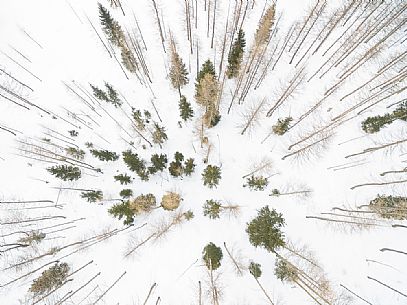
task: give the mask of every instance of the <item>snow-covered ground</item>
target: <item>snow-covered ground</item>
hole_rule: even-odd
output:
[[[195,218],[174,228],[163,239],[148,242],[129,257],[123,257],[130,244],[140,242],[149,236],[159,222],[175,213],[160,209],[136,218],[135,227],[148,224],[137,230],[127,229],[94,246],[61,259],[75,270],[92,260],[92,264],[75,274],[73,280],[51,295],[46,304],[56,304],[67,292],[76,290],[100,271],[99,276],[65,303],[70,304],[92,304],[126,270],[126,275],[97,303],[128,305],[143,303],[152,284],[157,283],[147,304],[154,304],[160,296],[160,304],[198,304],[199,280],[202,284],[204,304],[212,302],[205,290],[208,285],[207,269],[202,262],[202,249],[210,241],[222,247],[224,257],[218,272],[222,293],[219,303],[224,305],[267,304],[267,300],[251,274],[237,275],[222,243],[239,252],[246,266],[252,260],[261,264],[263,273],[259,280],[276,304],[316,304],[300,287],[280,282],[274,274],[275,255],[249,244],[246,225],[262,206],[268,205],[283,214],[286,224],[283,230],[287,239],[299,245],[305,245],[314,253],[336,293],[344,292],[341,283],[375,305],[407,304],[407,298],[367,278],[371,276],[407,294],[407,260],[404,254],[379,251],[385,247],[407,252],[405,228],[392,228],[390,221],[368,230],[354,230],[330,226],[325,222],[305,218],[341,206],[353,207],[367,203],[379,194],[407,196],[406,183],[350,189],[360,183],[405,180],[405,173],[379,177],[380,172],[405,168],[406,155],[402,155],[403,144],[391,151],[380,151],[345,159],[347,155],[406,137],[405,121],[397,121],[373,135],[366,135],[360,128],[361,121],[368,116],[390,112],[385,107],[406,97],[403,92],[339,126],[325,146],[308,158],[281,158],[288,153],[287,147],[320,123],[325,124],[355,103],[351,98],[339,103],[340,98],[368,80],[389,57],[405,51],[405,43],[386,48],[354,75],[313,114],[283,136],[272,135],[262,142],[279,117],[292,116],[295,120],[321,99],[325,91],[337,82],[341,66],[332,70],[323,78],[306,82],[324,60],[319,52],[305,62],[307,77],[288,102],[269,118],[262,116],[258,126],[249,134],[241,135],[242,112],[266,96],[270,104],[277,100],[297,69],[288,63],[294,51],[285,52],[274,70],[269,72],[259,89],[250,91],[242,106],[235,103],[229,115],[227,111],[235,85],[234,79],[226,81],[221,104],[221,122],[207,132],[212,146],[208,164],[221,166],[222,178],[218,187],[213,189],[203,186],[201,174],[206,166],[203,162],[207,150],[202,149],[195,131],[197,118],[202,112],[194,100],[197,50],[190,54],[185,23],[185,2],[180,0],[157,0],[165,32],[167,53],[170,30],[176,41],[179,53],[190,70],[189,83],[182,91],[194,108],[195,118],[179,127],[178,92],[172,88],[167,75],[169,55],[163,51],[152,1],[122,1],[123,10],[110,8],[108,1],[101,2],[124,29],[134,30],[136,16],[147,47],[144,55],[152,77],[151,89],[141,85],[135,76],[126,71],[128,80],[115,59],[111,58],[88,22],[87,16],[106,43],[98,18],[97,2],[74,0],[10,1],[0,0],[0,67],[34,90],[18,85],[0,71],[0,85],[5,86],[55,115],[50,115],[33,107],[29,111],[0,97],[0,127],[7,126],[16,130],[16,136],[0,129],[0,201],[35,200],[51,200],[63,205],[62,209],[51,208],[18,210],[40,205],[0,203],[0,235],[23,230],[23,224],[7,225],[8,220],[60,215],[66,218],[37,222],[29,230],[44,227],[84,217],[69,230],[51,234],[39,246],[9,251],[0,256],[0,286],[46,263],[59,259],[77,248],[73,246],[20,269],[5,269],[27,254],[38,256],[55,247],[61,247],[109,230],[124,228],[122,223],[107,213],[123,187],[112,178],[118,173],[130,173],[123,161],[103,162],[91,156],[84,143],[91,142],[98,148],[120,153],[131,147],[123,139],[135,142],[135,151],[145,158],[156,152],[167,154],[171,162],[176,151],[195,159],[197,166],[192,177],[172,178],[167,171],[144,182],[137,178],[128,187],[137,195],[151,192],[159,199],[165,192],[174,190],[183,194],[182,210],[193,210]],[[78,182],[62,182],[45,171],[50,164],[22,157],[20,141],[46,138],[48,127],[68,137],[71,129],[79,130],[79,137],[69,139],[88,153],[84,161],[102,169],[103,175],[88,170]],[[198,29],[193,28],[193,35],[199,42],[199,64],[214,58],[217,72],[228,8],[232,11],[235,1],[218,0],[215,48],[210,47],[211,36],[207,37],[204,1],[198,0]],[[121,110],[104,104],[108,114],[122,124],[124,130],[99,108],[100,116],[95,115],[64,83],[76,88],[74,82],[90,90],[89,83],[102,87],[105,81],[113,85],[126,100]],[[169,140],[161,147],[143,149],[126,115],[131,116],[131,106],[137,109],[150,111],[154,120],[165,126]],[[275,40],[282,42],[291,24],[302,20],[314,2],[295,0],[278,0],[276,18],[282,15]],[[28,290],[33,280],[41,274],[42,269],[0,289],[0,305],[32,304]],[[252,191],[242,187],[245,182],[242,176],[250,172],[252,164],[265,158],[274,161],[269,185],[265,191]],[[241,213],[236,217],[222,216],[214,221],[203,215],[202,206],[208,198],[241,205]],[[251,45],[265,2],[256,0],[253,9],[248,9],[243,28],[246,33],[246,54]],[[98,203],[89,203],[80,197],[80,191],[65,190],[59,191],[59,187],[103,190],[104,199]],[[273,188],[283,190],[290,185],[292,190],[312,189],[312,196],[268,196]],[[67,115],[67,111],[92,115],[95,123],[85,117],[88,128]],[[322,21],[305,39],[302,55],[322,27]],[[322,47],[323,51],[342,33],[343,27],[337,28]],[[359,160],[363,165],[338,170],[329,167]],[[1,244],[15,242],[17,235],[2,237]],[[333,11],[340,3],[328,3],[327,12]],[[366,50],[368,46],[355,50],[355,58]],[[355,296],[352,304],[367,304]],[[162,124],[152,105],[152,100],[157,108]],[[59,146],[67,143],[52,138]],[[13,59],[30,71],[28,72],[11,60]],[[41,46],[29,38],[24,31],[33,37]],[[82,126],[75,129],[68,121]]]

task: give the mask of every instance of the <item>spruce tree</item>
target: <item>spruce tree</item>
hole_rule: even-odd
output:
[[[93,96],[99,100],[107,102],[109,101],[108,95],[101,89],[91,84],[89,84],[93,91]]]
[[[83,160],[85,155],[85,151],[78,149],[74,147],[67,147],[69,148],[65,148],[66,153],[74,158],[78,160]]]
[[[248,186],[251,190],[262,191],[266,188],[268,184],[268,179],[265,177],[261,176],[257,176],[251,175],[253,176],[248,177],[246,181],[246,184],[242,186],[244,187]]]
[[[273,208],[271,211],[267,205],[259,210],[257,216],[251,221],[247,225],[246,231],[249,236],[249,240],[252,245],[256,247],[260,246],[265,248],[268,252],[274,252],[280,247],[285,246],[284,235],[281,230],[285,223],[282,214],[278,213]]]
[[[125,44],[124,43],[124,34],[120,26],[117,21],[115,21],[108,10],[99,3],[98,2],[99,13],[99,17],[102,27],[103,30],[107,36],[110,42],[119,47],[120,47]]]
[[[102,191],[98,190],[99,191],[95,191],[91,190],[93,191],[89,191],[83,192],[81,194],[81,198],[85,198],[88,202],[93,203],[99,201],[103,199],[103,195]]]
[[[257,263],[251,262],[250,261],[249,270],[250,274],[252,274],[255,279],[256,279],[260,278],[262,274],[261,265]]]
[[[278,119],[277,123],[271,127],[274,134],[280,135],[280,136],[285,134],[288,130],[290,126],[291,121],[293,120],[292,117],[287,117],[283,119],[282,118]]]
[[[191,175],[195,170],[196,165],[193,158],[188,158],[184,163],[184,174],[187,176],[191,176]]]
[[[222,249],[221,248],[216,246],[214,243],[210,242],[204,248],[202,253],[203,257],[202,257],[204,262],[206,266],[209,270],[214,270],[218,269],[221,265],[221,261],[223,257]]]
[[[115,175],[114,177],[115,181],[119,181],[121,185],[126,185],[131,183],[131,177],[129,175],[125,174],[118,174],[120,175]]]
[[[169,75],[171,82],[172,86],[179,91],[179,95],[181,96],[181,88],[188,83],[188,73],[184,63],[183,62],[181,58],[174,48],[172,48],[171,55],[171,65]]]
[[[216,187],[218,185],[221,178],[221,169],[217,166],[212,165],[208,165],[202,174],[203,183],[204,185],[209,187],[210,188]]]
[[[153,141],[155,144],[159,144],[161,148],[161,144],[163,144],[168,138],[168,137],[165,131],[165,127],[162,127],[160,126],[156,123],[154,123],[153,140]]]
[[[237,77],[239,73],[241,64],[243,57],[244,49],[246,45],[245,37],[244,33],[242,29],[240,29],[238,33],[238,35],[233,44],[230,52],[228,58],[228,66],[226,72],[227,75],[229,79]]]
[[[208,216],[209,218],[214,219],[219,218],[220,216],[221,209],[222,207],[219,201],[214,200],[210,199],[212,200],[206,200],[206,201],[203,207],[203,212],[204,216]]]
[[[201,80],[207,74],[209,74],[215,77],[216,77],[215,69],[213,63],[208,59],[209,60],[205,61],[197,75],[196,82],[196,84],[199,84]]]
[[[407,121],[407,101],[397,107],[392,113],[388,113],[384,115],[380,116],[369,117],[362,122],[362,130],[370,134],[378,132],[386,125],[393,123],[396,120],[402,120]]]
[[[114,217],[119,219],[120,221],[123,217],[124,218],[124,222],[123,220],[124,225],[131,225],[134,221],[134,213],[130,207],[130,201],[126,201],[121,203],[113,205],[108,211],[108,213],[112,215]]]
[[[184,168],[182,162],[184,159],[183,153],[177,152],[174,154],[174,158],[175,160],[171,162],[169,167],[169,171],[172,176],[177,177],[182,176],[184,172]]]
[[[77,180],[82,177],[81,176],[81,172],[79,168],[69,165],[57,165],[59,166],[55,166],[47,168],[48,173],[49,172],[56,177],[61,179],[65,181],[72,181]]]
[[[124,189],[120,191],[119,195],[124,198],[126,199],[132,197],[133,193],[134,192],[130,189]]]
[[[194,114],[193,110],[190,103],[186,100],[186,97],[182,95],[180,99],[179,106],[180,113],[180,117],[185,121],[186,121],[192,118]]]
[[[117,153],[106,150],[100,150],[92,149],[90,151],[92,155],[102,161],[115,161],[119,159],[119,155]]]
[[[122,102],[119,97],[117,92],[109,83],[105,82],[105,86],[107,90],[108,102],[113,104],[116,108],[121,106],[122,104]]]
[[[144,118],[143,120],[143,116],[140,110],[135,110],[133,113],[133,118],[135,121],[137,129],[141,131],[145,130],[146,123]]]
[[[167,156],[164,154],[153,154],[151,157],[151,161],[152,165],[148,169],[150,173],[150,174],[154,174],[158,172],[161,172],[166,168],[168,160],[167,161]]]
[[[146,167],[146,163],[145,160],[139,158],[138,154],[134,154],[131,150],[126,150],[128,151],[123,152],[123,160],[130,170],[134,172],[140,177],[142,181],[148,181],[149,179],[149,173]]]

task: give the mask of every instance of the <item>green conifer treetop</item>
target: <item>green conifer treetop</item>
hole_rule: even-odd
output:
[[[221,261],[223,257],[223,254],[221,248],[216,246],[214,243],[210,242],[204,248],[202,253],[203,257],[202,257],[205,264],[208,269],[216,270],[217,269],[221,266]]]
[[[214,219],[219,218],[220,216],[221,209],[222,207],[219,201],[214,200],[210,199],[212,200],[206,200],[206,201],[203,207],[203,212],[204,216],[208,216],[209,218]]]
[[[166,168],[168,160],[167,159],[167,155],[163,154],[153,154],[151,157],[151,162],[152,164],[148,169],[150,173],[150,174],[154,174],[158,172],[161,172]]]
[[[208,165],[202,174],[203,183],[204,185],[209,187],[210,188],[216,187],[218,185],[221,178],[221,169],[217,166],[212,165]]]
[[[125,173],[126,174],[122,174],[116,175],[114,177],[115,180],[120,182],[121,185],[126,185],[131,183],[131,177]]]
[[[49,172],[56,177],[61,179],[65,181],[72,181],[77,180],[81,178],[81,172],[79,168],[74,166],[68,165],[57,165],[59,166],[55,166],[47,168],[48,173]]]
[[[246,45],[245,37],[244,32],[242,29],[240,29],[236,38],[232,46],[232,48],[228,56],[228,65],[226,73],[229,79],[236,77],[239,73],[240,68],[243,57],[244,49]]]
[[[148,181],[149,179],[149,173],[146,167],[146,163],[144,159],[139,158],[138,154],[134,153],[130,150],[129,150],[122,152],[123,158],[123,160],[130,170],[134,172],[139,176],[142,181]]]
[[[90,151],[92,155],[102,161],[116,161],[119,159],[119,155],[117,153],[106,150],[100,150],[92,149]]]
[[[108,211],[109,215],[110,214],[114,217],[119,219],[120,221],[123,217],[124,218],[124,222],[123,220],[124,225],[131,225],[134,221],[134,213],[132,209],[130,207],[130,202],[128,201],[124,201],[126,202],[119,203],[112,206]]]
[[[194,114],[191,104],[188,101],[187,103],[186,97],[182,95],[180,99],[179,106],[180,114],[180,118],[181,116],[182,120],[186,121],[192,118]]]
[[[260,278],[262,274],[261,265],[257,263],[253,262],[250,262],[249,269],[249,271],[253,276],[256,279]]]
[[[89,191],[83,192],[81,194],[81,198],[85,198],[88,202],[93,203],[99,201],[103,199],[103,195],[102,191],[98,190],[97,191],[91,190],[93,191]]]
[[[285,223],[282,214],[278,213],[273,208],[271,211],[267,205],[259,210],[257,216],[251,221],[247,225],[246,232],[248,233],[250,242],[253,246],[258,247],[258,246],[263,247],[270,252],[274,252],[280,247],[285,246],[284,235],[281,230]]]
[[[253,176],[247,177],[246,184],[242,186],[244,187],[248,186],[251,190],[262,191],[266,188],[268,184],[268,179],[265,177],[261,176],[257,176],[251,175]]]
[[[132,197],[133,193],[134,192],[130,189],[124,189],[120,191],[119,195],[124,198],[126,199]]]

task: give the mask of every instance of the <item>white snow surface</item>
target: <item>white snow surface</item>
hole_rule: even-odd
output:
[[[100,126],[88,120],[91,129],[82,125],[80,129],[33,108],[28,111],[0,98],[0,124],[21,131],[16,136],[0,130],[0,201],[49,199],[64,205],[62,209],[9,210],[37,206],[33,204],[0,204],[1,223],[20,213],[28,218],[51,215],[63,215],[66,219],[51,220],[38,223],[38,227],[49,226],[82,217],[72,229],[49,235],[58,238],[44,241],[34,250],[12,251],[0,256],[2,270],[25,253],[43,253],[55,246],[62,246],[110,229],[123,228],[122,222],[106,213],[121,189],[132,188],[135,195],[152,192],[159,198],[167,191],[178,190],[184,199],[181,206],[184,211],[191,209],[195,216],[192,220],[174,228],[160,241],[147,243],[128,259],[123,257],[130,240],[144,240],[160,219],[167,218],[174,213],[158,209],[148,215],[136,217],[135,227],[148,223],[142,228],[132,232],[126,230],[101,243],[62,259],[75,270],[93,259],[92,264],[76,274],[73,280],[56,292],[45,304],[53,304],[68,292],[77,289],[97,273],[102,272],[91,284],[70,299],[66,304],[91,304],[126,270],[125,276],[100,300],[100,304],[119,305],[143,304],[151,284],[158,283],[147,304],[154,304],[159,296],[161,305],[198,304],[198,281],[205,288],[208,282],[206,267],[202,263],[202,249],[210,241],[222,247],[224,256],[219,271],[222,291],[220,305],[269,304],[249,272],[237,277],[223,246],[224,241],[230,249],[239,249],[246,265],[252,260],[261,264],[263,273],[259,281],[277,304],[313,304],[312,300],[298,287],[279,281],[274,274],[275,256],[261,248],[254,248],[249,242],[246,225],[262,206],[268,205],[284,215],[286,226],[282,229],[289,240],[309,247],[314,253],[336,292],[344,291],[338,284],[345,285],[375,305],[407,304],[407,298],[368,279],[374,277],[407,294],[407,260],[405,255],[380,251],[381,247],[407,251],[405,229],[391,228],[391,224],[367,230],[344,231],[304,216],[328,212],[335,206],[353,206],[366,204],[378,194],[407,196],[406,184],[350,189],[354,184],[405,179],[405,174],[395,174],[390,177],[380,177],[379,172],[402,169],[406,158],[399,149],[391,152],[379,152],[346,159],[347,155],[405,135],[405,122],[397,122],[375,134],[342,144],[346,140],[366,135],[359,126],[363,118],[390,111],[379,105],[340,126],[327,147],[309,160],[295,161],[291,158],[281,160],[290,144],[319,120],[327,121],[347,107],[337,100],[368,79],[377,68],[378,61],[371,63],[329,99],[320,111],[283,136],[272,135],[267,141],[261,143],[276,119],[290,115],[296,118],[313,105],[336,80],[334,71],[321,80],[305,83],[289,102],[270,118],[264,116],[251,134],[240,135],[241,113],[248,105],[265,97],[274,102],[296,69],[287,63],[291,57],[285,54],[274,71],[270,71],[259,89],[251,91],[242,106],[235,104],[229,115],[227,110],[235,84],[233,80],[227,81],[222,100],[220,124],[208,131],[213,148],[208,163],[221,166],[222,178],[218,188],[210,189],[202,185],[201,174],[206,165],[202,161],[205,154],[193,132],[200,109],[193,99],[196,71],[196,52],[190,55],[184,19],[184,0],[158,0],[166,33],[166,50],[171,31],[176,40],[179,53],[190,70],[190,82],[182,91],[194,107],[195,117],[179,128],[178,92],[172,88],[166,73],[169,57],[163,51],[151,1],[122,1],[126,17],[117,9],[110,8],[107,0],[101,2],[121,25],[131,29],[135,27],[133,12],[137,19],[148,49],[144,53],[153,80],[151,87],[156,97],[132,75],[127,80],[115,60],[110,58],[86,19],[87,15],[105,41],[98,18],[97,2],[74,0],[0,1],[0,67],[33,88],[33,92],[23,88],[19,92],[32,102],[66,119],[66,111],[90,113]],[[62,82],[73,85],[72,80],[90,90],[88,82],[102,87],[105,80],[117,88],[133,108],[150,110],[155,121],[159,121],[150,101],[155,102],[169,138],[162,148],[143,149],[124,113],[110,105],[104,106],[135,138],[129,138],[106,114],[96,117]],[[84,161],[103,169],[103,175],[88,171],[78,182],[62,182],[45,171],[49,164],[18,156],[19,140],[45,138],[46,126],[67,136],[70,129],[79,130],[79,136],[70,140],[88,152]],[[143,183],[138,177],[127,188],[112,179],[118,173],[130,173],[121,159],[115,162],[101,162],[91,156],[84,144],[91,141],[98,148],[121,152],[130,148],[121,138],[135,141],[136,152],[147,159],[154,152],[166,153],[171,162],[176,151],[182,152],[186,158],[194,157],[197,165],[194,175],[181,179],[171,177],[167,171]],[[215,49],[211,49],[206,30],[203,0],[198,0],[200,12],[198,30],[193,29],[193,34],[200,41],[199,62],[216,57],[217,72],[229,1],[218,0]],[[42,273],[38,271],[0,289],[0,305],[32,304],[28,290],[32,281]],[[242,176],[249,172],[252,163],[270,157],[274,165],[268,189],[257,192],[242,187],[245,181]],[[291,23],[302,18],[311,5],[310,1],[287,0],[277,2],[277,16],[283,13],[278,36],[282,39]],[[207,198],[242,205],[241,214],[236,218],[223,215],[216,221],[203,216],[202,206]],[[77,249],[73,247],[38,261],[22,270],[4,270],[0,272],[0,285]],[[254,8],[249,10],[243,27],[246,33],[247,49],[251,46],[256,28],[264,6],[264,1],[256,1]],[[297,189],[306,186],[313,190],[312,196],[305,198],[292,196],[270,197],[271,188],[284,189],[288,184]],[[77,191],[58,191],[57,187],[68,187],[103,190],[104,200],[95,204],[86,202]],[[336,171],[326,168],[355,160],[365,160],[362,166]],[[317,53],[305,64],[309,76],[323,62]],[[20,225],[0,225],[0,234],[25,229]],[[41,82],[9,59],[6,53],[39,77]],[[405,50],[405,44],[389,50],[388,54]],[[25,35],[22,28],[41,44],[42,49]],[[131,116],[131,109],[125,101],[122,109]],[[392,267],[369,262],[365,259],[379,261]],[[356,297],[352,304],[367,304]],[[210,304],[210,299],[204,292],[204,304]],[[333,41],[341,32],[334,32],[329,41]],[[30,62],[14,51],[11,47],[19,50]],[[2,238],[1,243],[11,242],[13,238]],[[400,95],[388,102],[400,100]],[[97,289],[87,296],[97,284]],[[331,11],[335,4],[329,3]]]

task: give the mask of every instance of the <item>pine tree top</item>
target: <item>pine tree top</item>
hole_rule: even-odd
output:
[[[205,61],[201,68],[201,69],[198,73],[196,80],[197,84],[199,84],[201,80],[202,79],[203,79],[206,74],[209,74],[215,77],[216,77],[215,69],[213,63],[208,59],[209,60]]]

